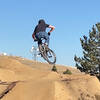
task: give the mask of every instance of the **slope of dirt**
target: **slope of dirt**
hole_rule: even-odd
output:
[[[31,67],[34,68],[41,70],[44,70],[49,71],[47,70],[51,71],[51,70],[53,66],[54,65],[47,64],[49,63],[44,63],[30,60],[23,58],[10,56],[9,58],[12,58],[17,60],[21,63],[23,64]],[[79,70],[75,70],[75,66],[74,68],[70,66],[66,67],[68,66],[59,65],[56,65],[58,72],[61,73],[65,71],[67,69],[71,70],[72,73],[78,74],[81,72]]]
[[[96,77],[88,75],[82,74],[76,69],[75,68],[57,65],[56,65],[58,69],[58,73],[54,72],[51,71],[52,67],[53,66],[46,63],[42,63],[29,60],[18,57],[4,56],[0,56],[0,96],[1,96],[0,100],[100,100],[100,83]],[[71,75],[65,75],[61,73],[66,70],[66,68],[71,70],[73,74]]]

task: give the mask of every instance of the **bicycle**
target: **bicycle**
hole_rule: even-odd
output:
[[[43,38],[41,38],[41,41],[39,45],[38,46],[41,57],[45,58],[43,59],[45,60],[50,64],[55,64],[56,62],[56,56],[54,52],[52,52],[54,51],[50,49],[45,43],[45,39]],[[35,41],[37,41],[36,39]]]

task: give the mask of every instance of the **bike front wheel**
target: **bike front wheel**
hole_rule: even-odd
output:
[[[49,64],[55,64],[56,62],[56,56],[54,52],[50,49],[48,47],[48,51],[46,51],[45,58]]]
[[[56,62],[56,56],[54,52],[49,48],[47,48],[47,51],[44,46],[40,45],[39,48],[40,51],[43,58],[50,64],[55,64]]]

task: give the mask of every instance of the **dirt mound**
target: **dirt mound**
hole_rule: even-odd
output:
[[[27,59],[25,59],[18,57],[4,56],[0,56],[0,100],[100,100],[100,84],[99,80],[95,77],[83,74],[81,74],[78,70],[74,68],[57,65],[56,65],[58,69],[58,73],[55,72],[51,72],[52,66],[46,63],[35,62]],[[70,69],[73,73],[72,75],[65,75],[61,73],[66,70],[66,68]]]

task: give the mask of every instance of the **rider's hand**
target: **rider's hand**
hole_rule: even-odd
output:
[[[36,37],[34,37],[34,41],[37,41]]]
[[[49,37],[51,33],[49,31],[48,33]]]
[[[34,40],[34,41],[38,41],[37,40],[34,33],[33,32],[32,36]]]

